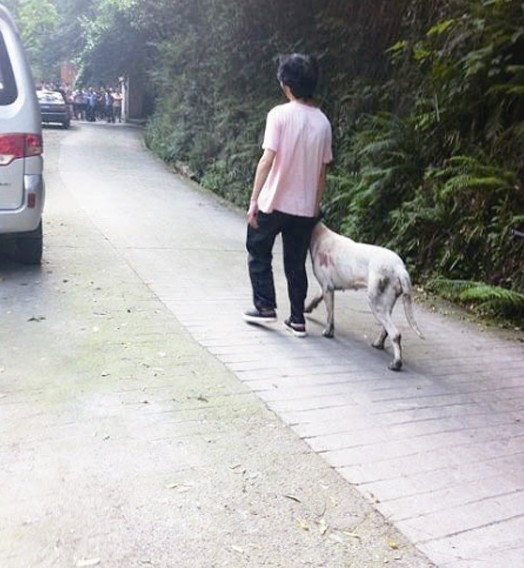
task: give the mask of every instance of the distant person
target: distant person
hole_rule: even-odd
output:
[[[318,65],[313,57],[302,54],[292,54],[280,57],[277,77],[288,102],[275,107],[268,113],[263,144],[263,154],[257,166],[247,218],[248,224],[246,246],[249,254],[248,259],[249,274],[252,286],[254,309],[244,313],[244,320],[250,323],[260,324],[276,322],[276,299],[272,267],[272,251],[277,234],[282,233],[284,267],[290,303],[290,317],[283,322],[287,330],[300,338],[306,335],[304,308],[308,284],[305,264],[312,231],[319,214],[320,202],[325,189],[327,164],[332,160],[332,137],[331,126],[326,116],[312,102],[318,79]]]
[[[104,96],[104,100],[105,116],[107,123],[115,123],[114,110],[114,99],[112,89],[106,89]]]
[[[121,93],[119,90],[115,90],[113,94],[113,98],[114,100],[113,105],[113,109],[115,120],[121,123],[122,119],[122,102],[123,98]]]
[[[97,93],[91,88],[90,88],[87,95],[86,112],[86,117],[87,121],[92,122],[96,122]]]
[[[85,120],[85,109],[84,94],[82,89],[76,89],[73,94],[73,100],[74,118],[78,120]]]
[[[69,118],[72,119],[74,118],[74,102],[73,93],[71,89],[67,87],[63,93],[64,99],[66,101],[66,105],[68,110]]]
[[[84,100],[84,119],[87,120],[88,120],[88,114],[89,96],[89,92],[87,89],[83,89],[82,91]]]

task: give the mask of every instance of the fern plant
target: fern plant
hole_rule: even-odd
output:
[[[392,222],[390,214],[407,198],[411,196],[417,181],[422,175],[412,131],[407,123],[390,113],[380,113],[376,115],[364,117],[359,121],[358,128],[347,151],[351,157],[346,160],[356,175],[338,176],[339,185],[332,195],[331,188],[327,196],[327,210],[331,216],[339,218],[342,231],[356,239],[383,243],[391,228]],[[334,196],[329,200],[329,194]]]
[[[425,174],[425,179],[434,182],[439,199],[450,204],[452,208],[472,209],[480,207],[485,212],[490,213],[489,208],[505,195],[518,196],[520,189],[519,181],[516,172],[497,165],[489,163],[489,158],[480,151],[477,156],[471,155],[454,155],[440,167],[430,167]]]
[[[497,286],[493,286],[482,282],[437,278],[428,282],[428,289],[450,300],[458,302],[483,315],[509,317],[514,320],[520,320],[524,324],[524,294]]]

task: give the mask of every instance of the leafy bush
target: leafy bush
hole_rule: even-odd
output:
[[[488,285],[482,282],[440,279],[435,279],[429,282],[428,288],[432,291],[448,299],[462,304],[483,315],[511,318],[524,324],[524,294],[513,291],[500,287]]]

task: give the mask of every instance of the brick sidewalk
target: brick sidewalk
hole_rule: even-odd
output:
[[[481,567],[521,568],[524,554],[524,429],[521,419],[524,396],[524,345],[521,337],[508,340],[464,322],[416,307],[416,317],[428,340],[421,342],[409,328],[399,306],[393,315],[403,331],[405,368],[400,374],[386,370],[391,353],[377,351],[368,346],[377,329],[362,293],[340,293],[336,299],[337,337],[331,341],[321,336],[324,311],[322,305],[309,322],[309,336],[303,340],[291,336],[279,325],[266,329],[242,323],[240,312],[250,305],[244,254],[227,232],[212,243],[192,239],[191,248],[180,250],[170,272],[164,261],[162,281],[149,284],[194,337],[249,386],[276,414],[368,499],[438,566],[448,568]],[[279,298],[284,305],[285,294],[280,255],[276,254],[275,267]],[[136,264],[151,267],[150,253],[136,253]],[[220,223],[233,223],[233,234],[237,229],[236,216],[226,213]],[[285,305],[280,311],[281,320],[287,315]]]

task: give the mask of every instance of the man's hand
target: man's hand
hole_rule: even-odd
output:
[[[256,202],[257,201],[251,201],[250,204],[249,208],[247,212],[247,221],[250,226],[255,229],[259,228],[258,227],[257,218],[258,206]]]
[[[265,149],[263,154],[259,161],[257,166],[253,188],[251,196],[250,205],[247,214],[247,219],[248,223],[252,228],[257,229],[258,225],[256,218],[258,210],[257,200],[259,195],[271,169],[276,153],[270,149]]]

